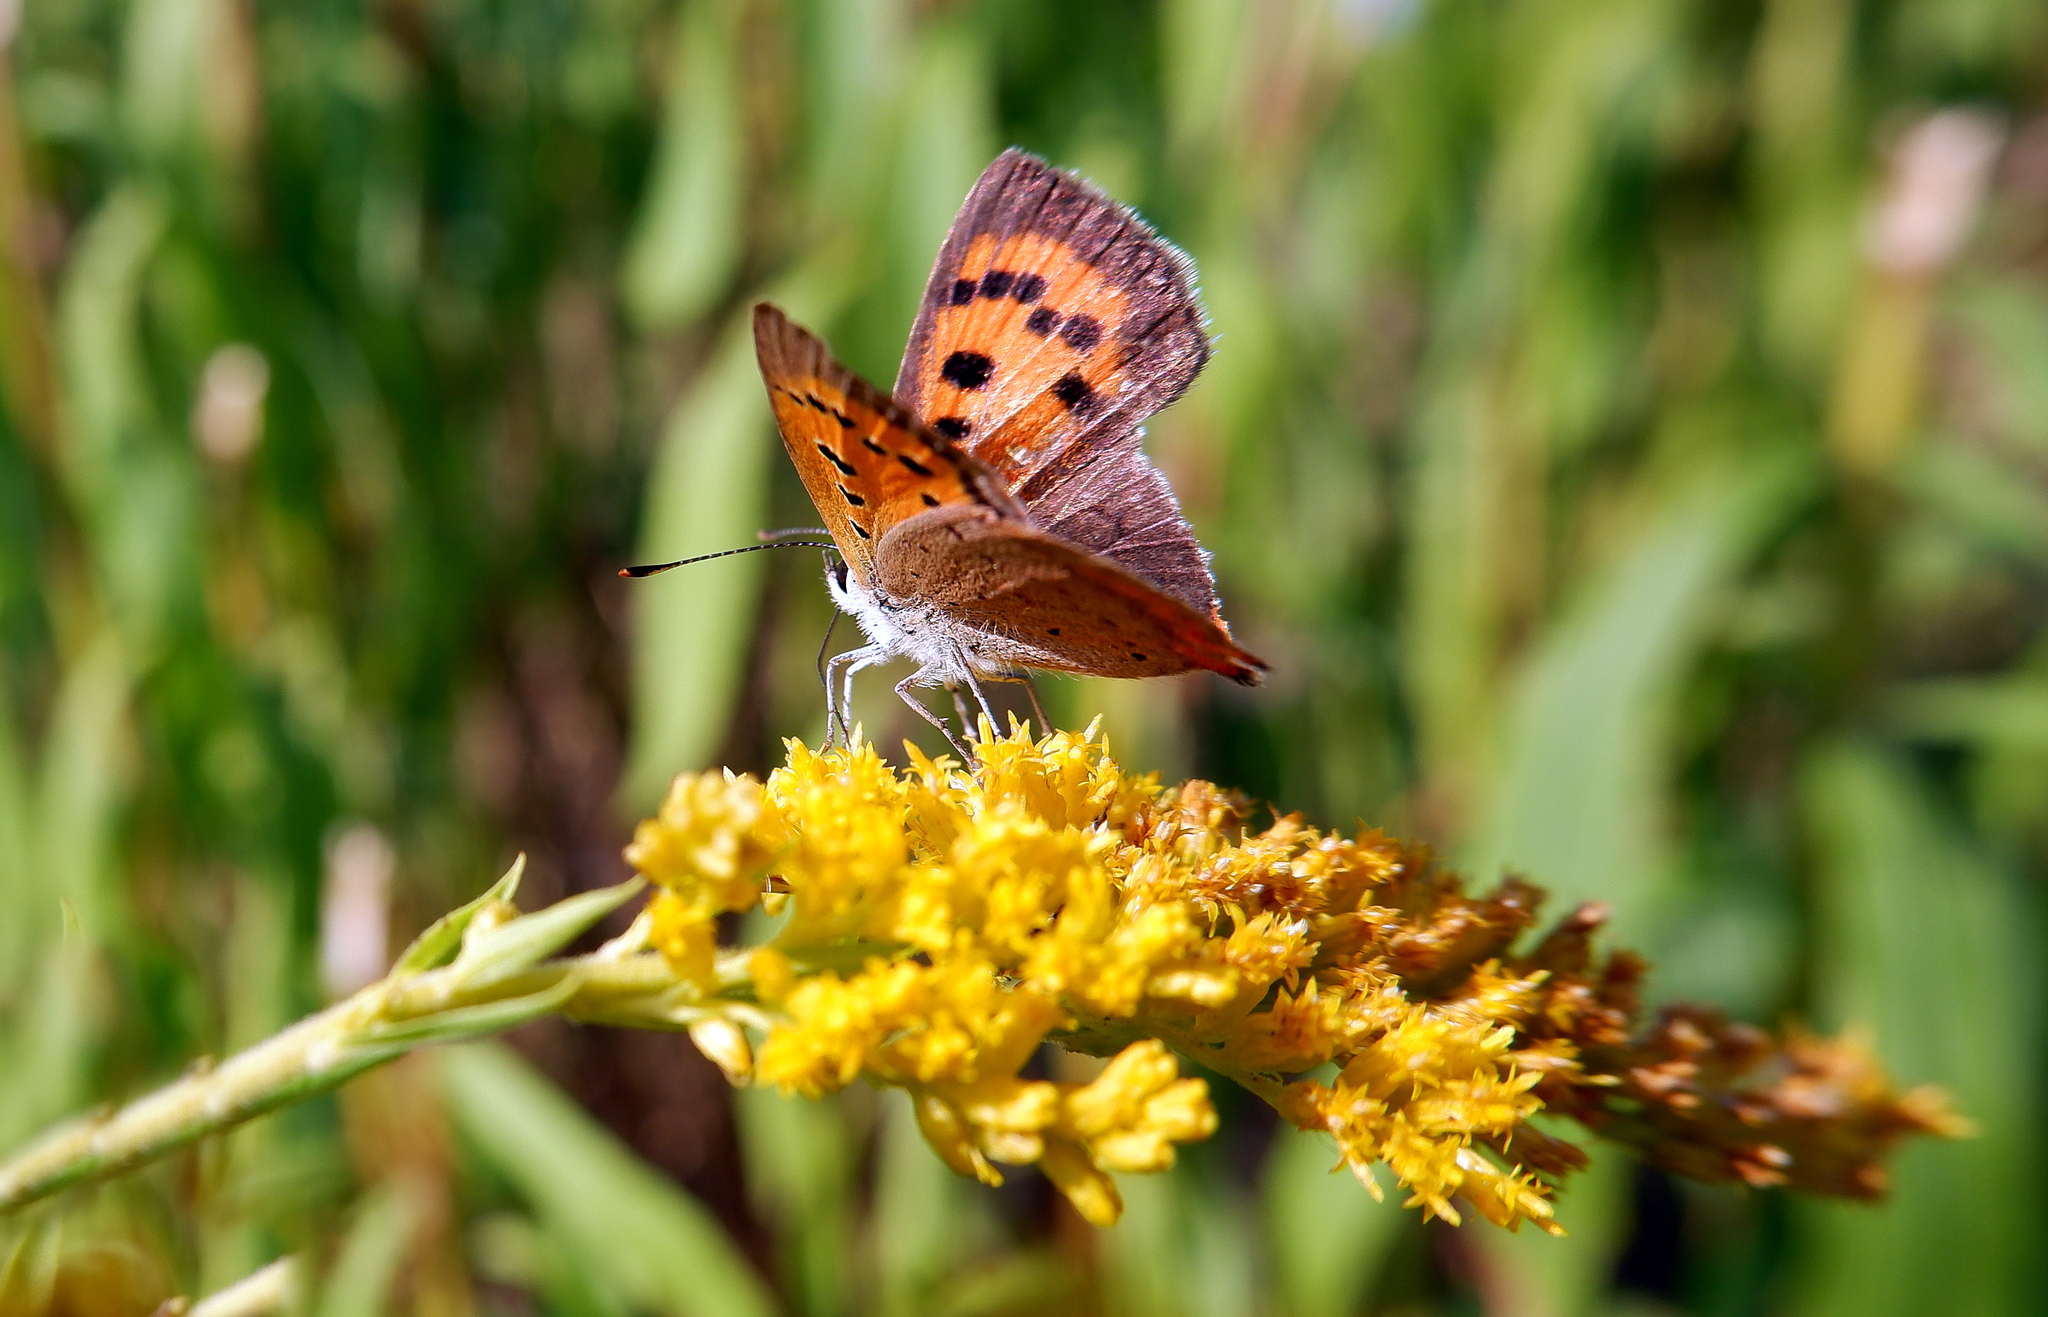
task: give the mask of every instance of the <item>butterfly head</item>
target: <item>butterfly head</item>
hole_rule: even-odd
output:
[[[855,578],[846,559],[835,553],[826,553],[825,558],[825,579],[829,596],[842,611],[852,612],[850,605],[854,600],[865,600],[866,593]]]

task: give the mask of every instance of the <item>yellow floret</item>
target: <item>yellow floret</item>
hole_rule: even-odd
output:
[[[763,828],[763,790],[759,781],[722,771],[676,776],[655,818],[641,822],[625,852],[626,861],[651,881],[675,893],[692,911],[706,914],[747,909],[759,898],[761,879],[775,857],[770,830]]]

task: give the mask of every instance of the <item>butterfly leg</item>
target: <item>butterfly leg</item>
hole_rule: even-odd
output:
[[[1026,690],[1041,736],[1050,735],[1053,729],[1051,724],[1044,711],[1033,681],[1028,674],[1005,674],[988,676],[987,681],[1022,685]]]
[[[972,716],[959,686],[955,683],[947,685],[963,736],[967,735],[972,726]]]
[[[966,670],[967,681],[979,705],[982,714],[986,717],[991,738],[998,734],[998,721],[988,697],[972,667],[965,664],[963,655],[962,667]],[[970,740],[978,739],[979,733],[978,728],[970,729]]]
[[[912,695],[908,688],[923,674],[921,669],[897,684],[894,689],[902,700],[941,733],[952,747],[961,757],[963,763],[973,763],[975,758],[943,719],[932,712],[930,708]]]
[[[1041,736],[1050,736],[1054,729],[1044,710],[1033,680],[1028,674],[1020,674],[1018,679],[1025,688],[1038,724]]]
[[[828,727],[828,746],[835,722],[843,745],[850,749],[852,745],[849,717],[853,677],[857,672],[886,660],[888,655],[870,644],[832,657],[827,663]],[[840,676],[840,689],[837,701],[832,698],[833,676]]]
[[[833,745],[835,736],[844,741],[847,733],[846,720],[841,708],[842,702],[837,693],[836,684],[840,671],[851,660],[854,650],[831,657],[824,665],[822,675],[826,698],[827,730],[824,748],[828,749]]]

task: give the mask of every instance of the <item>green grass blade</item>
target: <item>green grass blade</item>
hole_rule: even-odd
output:
[[[638,814],[651,811],[674,773],[703,766],[717,749],[730,716],[752,630],[764,554],[747,554],[680,569],[633,585],[635,718],[630,755],[621,790],[624,805]],[[640,553],[645,562],[751,544],[766,525],[769,462],[773,451],[772,427],[754,357],[749,318],[743,314],[729,327],[710,363],[670,413],[648,485]]]
[[[449,1049],[441,1054],[441,1073],[451,1114],[466,1139],[526,1199],[545,1226],[573,1254],[580,1267],[638,1309],[668,1317],[766,1317],[777,1310],[769,1292],[708,1211],[621,1146],[617,1139],[506,1048],[484,1044]]]
[[[643,329],[674,329],[699,315],[726,288],[741,254],[742,191],[745,175],[740,73],[732,57],[741,7],[724,0],[687,5],[675,19],[674,48],[667,74],[667,105],[647,194],[628,240],[620,272],[625,303]]]
[[[1499,783],[1467,863],[1474,873],[1490,876],[1504,866],[1524,873],[1552,892],[1561,909],[1583,900],[1605,900],[1614,906],[1618,937],[1640,939],[1648,923],[1650,899],[1669,862],[1661,830],[1671,766],[1665,761],[1672,702],[1703,637],[1708,602],[1743,560],[1758,536],[1776,523],[1801,485],[1796,468],[1763,464],[1702,471],[1644,527],[1607,576],[1546,638],[1527,666],[1509,723]]]
[[[735,1115],[752,1197],[759,1212],[774,1225],[785,1283],[803,1317],[840,1317],[855,1310],[855,1290],[851,1280],[855,1187],[854,1140],[841,1102],[786,1096],[771,1089],[754,1087],[735,1093]]]
[[[341,1242],[340,1251],[322,1287],[317,1310],[318,1317],[380,1317],[391,1310],[392,1289],[404,1263],[413,1230],[418,1224],[418,1214],[400,1188],[388,1187],[371,1192],[356,1206],[354,1219]]]
[[[1329,1139],[1281,1127],[1262,1169],[1261,1191],[1277,1312],[1287,1317],[1348,1317],[1364,1308],[1394,1244],[1404,1230],[1414,1228],[1414,1214],[1399,1205],[1403,1195],[1390,1176],[1382,1176],[1384,1197],[1376,1201],[1353,1175],[1339,1167],[1335,1148]]]
[[[1917,1144],[1905,1150],[1895,1170],[1893,1198],[1881,1208],[1811,1202],[1798,1209],[1802,1265],[1790,1311],[1800,1317],[1879,1317],[1936,1311],[1978,1317],[2021,1311],[2033,1224],[2025,1213],[1999,1207],[2024,1202],[2040,1150],[2041,1102],[2032,1075],[2040,1047],[2040,973],[2031,940],[2038,928],[2037,902],[1959,838],[1925,789],[1899,762],[1869,746],[1847,743],[1823,748],[1808,767],[1805,792],[1819,869],[1815,929],[1821,1026],[1865,1028],[1900,1083],[1941,1083],[1980,1132],[1967,1141]]]

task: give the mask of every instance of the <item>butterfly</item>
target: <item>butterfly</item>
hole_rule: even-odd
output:
[[[1014,148],[997,157],[971,189],[940,248],[891,397],[839,364],[820,341],[767,302],[753,308],[758,361],[784,444],[839,553],[826,576],[833,603],[856,620],[869,643],[835,656],[824,673],[829,721],[842,729],[855,673],[901,656],[918,664],[895,691],[958,746],[949,727],[909,691],[914,687],[968,687],[993,721],[983,681],[1018,681],[1027,669],[1135,679],[1205,669],[1253,686],[1268,666],[1236,644],[1223,620],[1208,562],[1162,473],[1143,454],[1141,422],[1185,392],[1210,355],[1191,262],[1130,211],[1078,177]]]

